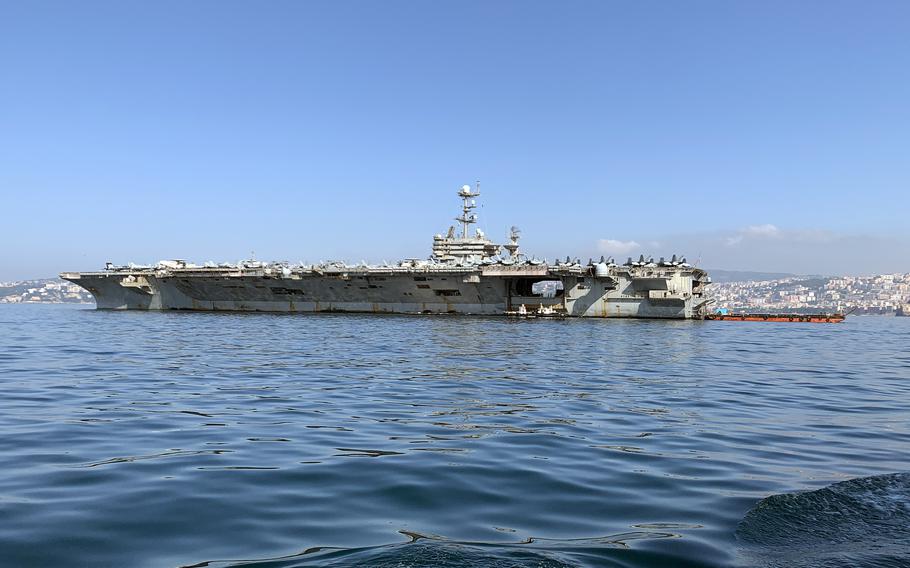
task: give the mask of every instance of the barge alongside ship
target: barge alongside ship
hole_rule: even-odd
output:
[[[729,313],[718,313],[706,315],[704,319],[718,321],[743,321],[766,322],[829,323],[840,323],[845,320],[846,314],[838,313],[819,313],[813,314],[791,313],[776,313],[733,312]]]
[[[433,237],[432,254],[428,260],[407,259],[392,265],[349,265],[338,261],[313,265],[248,261],[242,263],[198,266],[182,261],[163,261],[154,266],[113,266],[110,262],[102,272],[65,272],[59,276],[85,288],[94,296],[98,309],[300,312],[439,313],[502,315],[514,312],[522,305],[544,308],[565,316],[596,317],[703,319],[708,302],[704,288],[710,281],[706,272],[687,263],[684,258],[627,260],[622,266],[607,258],[586,263],[570,258],[552,264],[523,255],[519,250],[519,232],[513,227],[508,243],[497,245],[477,229],[472,231],[479,188],[463,187],[457,194],[462,199],[461,230],[458,235],[452,226],[445,236],[439,234]]]

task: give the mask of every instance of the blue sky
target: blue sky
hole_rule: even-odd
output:
[[[707,267],[817,273],[910,272],[910,3],[902,1],[732,2],[415,2],[217,2],[0,2],[0,281],[101,267],[106,260],[148,262],[173,257],[223,261],[248,257],[315,261],[332,258],[378,260],[428,255],[431,235],[446,230],[457,210],[456,188],[481,180],[481,228],[499,239],[513,223],[523,229],[525,251],[543,257],[683,253]]]

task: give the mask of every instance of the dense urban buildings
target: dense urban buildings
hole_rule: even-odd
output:
[[[734,310],[824,312],[847,312],[873,314],[892,314],[910,302],[910,273],[899,273],[871,276],[794,277],[775,280],[720,283],[712,284],[709,290],[713,301],[712,308],[724,308]]]
[[[57,279],[48,279],[46,280],[37,280],[10,282],[0,282],[0,303],[93,303],[92,295],[82,288],[74,284]]]

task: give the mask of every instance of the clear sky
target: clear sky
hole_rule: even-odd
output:
[[[704,267],[835,274],[910,271],[910,3],[904,0],[619,2],[441,1],[159,1],[61,2],[2,0],[0,4],[0,280],[51,276],[60,271],[97,269],[105,262],[152,262],[165,258],[226,261],[249,257],[314,261],[333,258],[377,261],[428,255],[432,234],[446,231],[457,211],[455,192],[460,185],[481,180],[481,228],[502,241],[512,223],[522,228],[524,250],[542,257],[683,253]]]

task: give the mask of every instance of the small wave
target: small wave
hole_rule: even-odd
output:
[[[388,546],[353,549],[313,548],[295,556],[258,561],[204,562],[182,568],[221,568],[238,567],[277,568],[295,568],[307,566],[318,566],[328,568],[357,567],[366,566],[373,568],[461,568],[467,566],[482,568],[513,568],[524,567],[547,568],[568,568],[572,566],[544,554],[523,550],[504,550],[490,551],[474,546],[458,544],[447,546],[437,546],[426,544],[401,544]]]
[[[186,565],[180,568],[304,568],[308,567],[329,568],[342,568],[368,566],[372,568],[458,568],[466,566],[484,568],[569,568],[589,564],[593,561],[599,566],[628,567],[630,544],[634,541],[656,539],[681,538],[679,534],[663,531],[637,531],[592,538],[563,539],[531,537],[521,541],[508,543],[464,542],[451,540],[441,536],[401,530],[400,533],[408,538],[408,542],[358,548],[313,547],[292,555],[265,559],[231,560],[215,560]],[[700,566],[704,565],[675,556],[652,552],[643,554],[656,566]],[[509,533],[513,529],[498,529]]]
[[[760,501],[741,521],[736,534],[741,543],[742,565],[759,566],[826,567],[831,566],[907,566],[910,561],[910,473],[898,473],[854,479],[834,484],[818,490],[792,494],[773,495]]]
[[[366,449],[344,448],[336,448],[340,453],[334,455],[344,457],[376,457],[391,456],[404,455],[404,452],[386,450]]]
[[[233,452],[231,450],[221,449],[223,450],[175,450],[154,454],[130,456],[119,456],[99,461],[77,464],[71,467],[87,468],[91,468],[113,464],[126,463],[149,460],[155,460],[165,458],[187,456],[212,455],[219,455]]]

